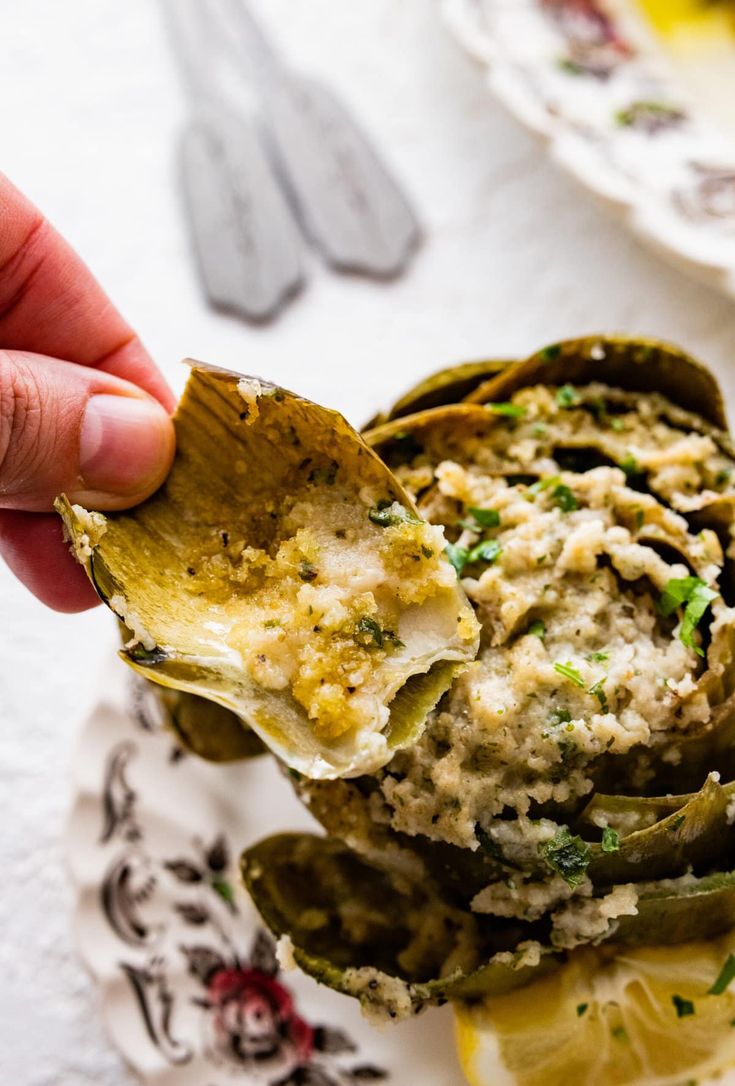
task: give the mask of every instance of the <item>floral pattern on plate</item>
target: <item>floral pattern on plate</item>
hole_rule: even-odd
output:
[[[313,825],[269,756],[230,766],[212,766],[184,753],[162,725],[150,688],[117,666],[107,685],[106,696],[84,725],[76,757],[76,796],[68,827],[68,854],[78,893],[75,924],[81,954],[102,991],[104,1016],[114,1042],[143,1081],[160,1086],[354,1086],[370,1082],[401,1086],[421,1080],[442,1086],[457,1086],[462,1077],[454,1055],[450,1013],[434,1012],[395,1029],[374,1030],[361,1016],[355,1002],[320,986],[297,970],[285,972],[271,934],[264,930],[238,878],[237,852],[265,833]]]

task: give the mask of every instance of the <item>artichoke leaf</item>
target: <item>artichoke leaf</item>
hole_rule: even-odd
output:
[[[727,810],[731,790],[722,786],[711,775],[701,790],[691,797],[680,797],[679,806],[667,813],[658,808],[664,816],[653,825],[630,833],[620,839],[619,849],[607,852],[599,845],[591,845],[591,859],[587,872],[595,885],[610,885],[624,882],[676,877],[691,868],[702,870],[714,863],[734,833],[728,823]]]
[[[441,531],[421,521],[408,495],[375,453],[339,414],[262,381],[195,363],[175,416],[177,453],[170,475],[159,491],[135,509],[103,515],[57,500],[74,552],[102,599],[135,634],[121,654],[127,663],[151,682],[212,700],[242,718],[285,763],[312,777],[330,778],[374,771],[421,734],[428,713],[477,649],[477,622],[443,550]]]
[[[364,430],[373,429],[382,424],[404,416],[447,404],[458,403],[473,393],[477,388],[491,377],[501,372],[507,367],[514,364],[515,360],[507,359],[487,359],[462,363],[445,368],[426,377],[410,388],[385,411],[378,414],[365,425]]]
[[[636,915],[618,918],[612,942],[626,944],[672,945],[690,940],[714,937],[735,927],[735,871],[725,871],[698,878],[688,875],[676,880],[664,880],[657,886],[654,882],[639,893]]]
[[[539,384],[554,385],[583,385],[594,381],[633,392],[656,392],[688,411],[699,415],[722,431],[727,430],[727,418],[720,388],[710,371],[686,353],[673,345],[653,339],[634,338],[618,335],[604,335],[571,339],[545,347],[525,361],[504,370],[478,387],[467,399],[473,403],[506,402],[521,388]]]
[[[181,745],[189,752],[205,760],[217,763],[224,763],[242,760],[263,754],[266,749],[265,745],[246,723],[233,712],[214,702],[193,694],[151,683],[162,709],[164,724],[174,734]]]
[[[337,840],[302,834],[283,834],[263,840],[244,853],[241,864],[244,881],[265,923],[277,937],[288,936],[295,961],[303,970],[330,987],[358,998],[367,1013],[378,1018],[402,1018],[416,1013],[425,1006],[461,998],[504,993],[522,985],[555,963],[551,949],[541,952],[534,943],[529,954],[519,935],[522,925],[496,922],[490,939],[480,931],[478,919],[435,898],[427,887],[379,870]]]

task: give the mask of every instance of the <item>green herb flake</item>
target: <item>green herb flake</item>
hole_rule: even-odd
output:
[[[528,487],[524,496],[529,500],[532,500],[540,493],[559,482],[560,477],[557,475],[540,479]]]
[[[235,901],[235,894],[231,883],[223,879],[213,879],[211,885],[213,890],[230,906],[234,907]]]
[[[511,418],[521,418],[526,415],[527,410],[524,406],[515,404],[509,402],[491,403],[485,405],[487,410],[496,415]]]
[[[582,1017],[588,1009],[589,1005],[588,1003],[581,1003],[577,1005],[576,1012],[578,1017]]]
[[[623,1041],[624,1040],[628,1040],[628,1035],[626,1031],[624,1026],[620,1025],[615,1027],[611,1030],[611,1034],[615,1039]]]
[[[575,496],[569,487],[563,484],[558,484],[553,491],[553,498],[554,504],[564,512],[571,512],[577,510],[579,507]]]
[[[613,853],[619,851],[620,847],[620,840],[618,832],[613,827],[605,827],[603,830],[601,846],[603,853]]]
[[[299,564],[298,574],[301,580],[308,583],[314,581],[318,575],[318,570],[311,562],[306,559],[302,559]]]
[[[434,553],[433,549],[425,545],[421,545],[421,552],[425,559],[429,559],[433,557]]]
[[[578,670],[569,662],[565,663],[557,662],[553,666],[555,671],[575,684],[578,688],[584,688],[585,684]]]
[[[562,724],[568,724],[572,722],[572,718],[570,712],[566,709],[556,708],[558,709],[553,710],[549,720],[549,726],[556,727]]]
[[[639,508],[637,508],[634,515],[635,517],[635,523],[636,531],[640,531],[645,519],[645,514],[643,510]]]
[[[469,556],[469,550],[451,543],[446,545],[445,552],[448,560],[454,568],[458,576],[461,577]]]
[[[477,525],[483,528],[494,528],[499,526],[500,522],[500,515],[495,509],[483,509],[475,507],[469,507],[468,511]]]
[[[535,636],[542,640],[544,639],[546,631],[545,623],[541,620],[536,620],[529,625],[528,632],[529,635]]]
[[[680,814],[673,819],[671,824],[669,828],[671,832],[675,832],[679,830],[686,820],[686,815]]]
[[[635,458],[632,454],[628,453],[623,458],[618,465],[628,477],[640,474],[641,472],[640,466]]]
[[[625,425],[623,419],[614,416],[609,419],[609,424],[613,431],[618,432],[623,432]]]
[[[608,701],[604,689],[604,679],[600,679],[589,687],[588,693],[594,696],[598,699],[602,712],[607,713],[609,709]]]
[[[540,355],[546,360],[550,361],[556,359],[559,355],[561,351],[561,346],[558,344],[551,344],[541,350]]]
[[[579,836],[572,836],[567,826],[561,826],[553,838],[539,846],[540,853],[550,868],[561,876],[572,889],[576,888],[584,881],[591,856],[590,849]]]
[[[381,527],[395,526],[403,523],[419,524],[423,522],[413,513],[397,502],[388,503],[382,502],[368,511],[369,520]]]
[[[576,406],[581,401],[581,397],[575,388],[570,384],[566,384],[557,390],[556,395],[556,401],[559,406],[566,409]]]
[[[263,622],[263,628],[270,629],[277,628],[281,626],[281,622],[277,619],[269,619]]]
[[[724,486],[729,482],[732,474],[732,468],[726,468],[718,471],[715,477],[715,486]]]
[[[693,1002],[674,993],[671,998],[677,1013],[677,1017],[681,1018],[696,1014],[695,1013],[695,1007]]]
[[[496,562],[502,552],[502,548],[500,544],[497,540],[487,540],[479,543],[470,550],[467,556],[467,563],[483,562],[489,564]]]
[[[588,662],[605,662],[609,659],[610,653],[606,651],[595,651],[586,655],[585,658]]]
[[[378,622],[370,616],[362,616],[356,624],[356,632],[362,636],[370,638],[377,647],[383,648],[386,642],[396,647],[403,647],[403,644],[393,631],[381,628]]]
[[[717,978],[713,984],[708,990],[708,994],[713,995],[722,995],[735,978],[735,955],[730,954],[723,965]]]
[[[684,614],[680,629],[679,638],[684,645],[694,650],[696,654],[703,657],[705,652],[694,642],[694,632],[713,600],[720,594],[698,577],[689,576],[684,578],[669,580],[657,604],[657,609],[664,617],[668,617],[681,606],[685,607]]]
[[[358,621],[356,627],[357,633],[370,638],[379,647],[383,647],[383,632],[379,624],[371,616],[363,616]]]

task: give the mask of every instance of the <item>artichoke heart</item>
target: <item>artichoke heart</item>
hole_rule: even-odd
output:
[[[363,436],[406,490],[423,520],[445,529],[449,555],[481,626],[480,649],[429,715],[424,732],[379,769],[341,781],[300,778],[291,783],[328,836],[266,840],[244,855],[244,877],[267,923],[293,941],[295,959],[318,979],[393,1017],[412,1013],[427,1003],[491,996],[559,964],[583,946],[672,943],[713,937],[735,925],[735,456],[717,383],[706,369],[677,349],[655,341],[598,336],[551,345],[525,361],[474,373],[428,380]]]
[[[378,457],[340,415],[262,381],[195,363],[176,414],[177,454],[169,477],[158,492],[132,511],[104,514],[74,506],[62,497],[56,502],[75,552],[100,596],[133,634],[121,655],[134,669],[155,683],[212,700],[237,715],[288,765],[317,779],[375,771],[420,734],[427,716],[457,673],[477,653],[478,625],[446,557],[443,530],[420,519],[409,496]]]

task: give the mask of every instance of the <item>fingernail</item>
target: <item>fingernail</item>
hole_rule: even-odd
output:
[[[80,432],[79,465],[86,489],[118,495],[150,492],[164,479],[170,464],[173,448],[173,431],[170,419],[162,407],[153,400],[115,395],[99,394],[90,398],[86,407]]]

